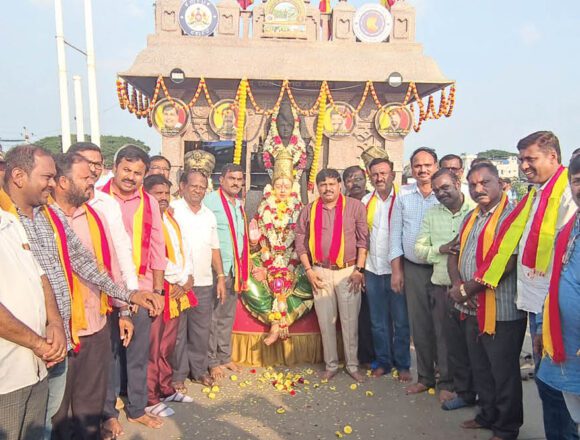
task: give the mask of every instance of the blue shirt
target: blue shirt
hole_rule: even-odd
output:
[[[564,362],[556,364],[548,357],[543,358],[540,365],[538,376],[542,381],[558,390],[574,394],[580,394],[580,269],[580,215],[577,213],[575,225],[572,232],[560,279],[559,290],[559,305],[564,345],[566,356]],[[541,314],[537,314],[536,320],[541,329]]]
[[[423,218],[428,209],[439,203],[434,194],[432,193],[425,197],[421,193],[416,183],[402,187],[397,195],[393,210],[391,221],[390,242],[390,259],[391,261],[401,256],[417,264],[426,264],[426,262],[417,257],[415,251],[415,242],[420,230]]]
[[[228,219],[224,210],[220,195],[219,190],[215,190],[204,198],[203,204],[213,212],[217,221],[217,230],[220,246],[220,252],[222,260],[223,270],[226,275],[233,271],[234,260],[233,243],[229,227]],[[233,219],[238,248],[238,254],[241,256],[243,249],[243,241],[245,229],[244,220],[241,209],[242,205],[240,200],[236,199],[234,204],[226,198]]]

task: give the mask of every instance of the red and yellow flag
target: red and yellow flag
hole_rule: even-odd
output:
[[[320,12],[329,12],[331,11],[330,0],[320,0],[319,7]]]

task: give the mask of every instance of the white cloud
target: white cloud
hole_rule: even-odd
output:
[[[531,46],[538,42],[542,37],[541,33],[537,26],[533,23],[525,23],[518,29],[519,36],[522,42],[527,46]]]

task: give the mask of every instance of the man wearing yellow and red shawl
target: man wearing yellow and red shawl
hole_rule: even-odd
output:
[[[530,312],[530,331],[533,339],[537,332],[536,316],[541,313],[543,304],[548,292],[553,265],[553,253],[556,235],[574,214],[576,210],[568,183],[567,174],[568,170],[561,164],[561,152],[558,138],[551,132],[539,131],[528,136],[518,142],[520,169],[533,187],[527,199],[531,206],[524,199],[520,203],[524,208],[530,206],[529,214],[519,242],[518,273],[518,292],[517,305],[519,309]],[[543,404],[545,433],[548,438],[578,438],[576,425],[569,415],[562,393],[537,379],[538,390]],[[537,369],[541,358],[541,351],[535,350],[534,357]]]
[[[580,424],[580,358],[579,354],[580,342],[580,278],[577,271],[580,266],[580,154],[572,157],[569,167],[569,180],[573,198],[579,209],[558,235],[554,251],[553,272],[543,314],[537,315],[538,331],[543,337],[543,347],[545,355],[539,367],[538,379],[563,393],[569,413],[576,424]]]
[[[359,372],[358,349],[358,320],[361,303],[361,289],[364,279],[365,262],[367,251],[368,229],[365,206],[359,201],[342,195],[340,189],[341,176],[335,169],[322,169],[315,178],[320,197],[303,208],[297,221],[295,245],[297,253],[313,288],[315,308],[321,333],[326,368],[320,377],[327,380],[338,374],[338,358],[336,334],[336,320],[340,317],[347,373],[358,382],[363,382],[366,378]]]
[[[115,284],[104,269],[100,269],[90,252],[85,248],[64,217],[59,211],[47,206],[50,194],[55,185],[54,178],[56,171],[54,161],[49,152],[40,147],[32,145],[23,145],[12,149],[6,156],[7,165],[4,192],[0,191],[0,208],[12,213],[19,219],[27,234],[32,252],[47,276],[55,296],[58,308],[65,325],[67,351],[78,347],[78,331],[83,324],[82,316],[76,313],[81,295],[75,295],[74,283],[75,277],[91,281],[108,294],[123,301],[136,303],[158,314],[163,304],[152,293],[129,291]],[[45,437],[49,438],[51,434],[51,419],[59,407],[65,390],[67,360],[49,368],[49,396]],[[59,335],[50,329],[50,334],[54,344],[60,343]]]
[[[121,208],[124,226],[132,242],[133,258],[138,276],[139,287],[163,295],[164,271],[166,266],[165,247],[161,216],[158,204],[154,197],[144,192],[142,184],[150,163],[149,156],[139,147],[129,144],[121,148],[116,154],[112,179],[103,186],[100,190],[113,196]],[[149,358],[151,318],[146,311],[140,308],[133,315],[134,333],[132,341],[126,349],[122,346],[117,324],[118,316],[110,315],[113,351],[113,358],[104,412],[104,429],[114,437],[120,436],[123,431],[118,419],[119,412],[115,405],[120,386],[121,374],[121,351],[126,350],[127,385],[128,401],[124,408],[129,419],[155,429],[160,428],[163,424],[161,419],[146,413],[147,401],[147,367]]]
[[[467,177],[471,196],[477,204],[476,208],[467,214],[460,229],[459,255],[451,253],[448,258],[448,271],[453,286],[449,292],[451,299],[456,302],[456,308],[462,313],[465,323],[463,327],[474,381],[474,386],[479,399],[480,410],[475,419],[464,422],[461,426],[466,429],[491,429],[495,439],[516,439],[523,421],[522,387],[520,374],[519,355],[525,335],[526,315],[515,306],[516,291],[515,254],[510,258],[504,275],[495,289],[487,288],[473,279],[496,237],[513,209],[502,190],[497,168],[487,161],[472,166]]]
[[[172,358],[176,343],[180,312],[197,305],[197,300],[192,290],[193,286],[192,268],[186,259],[180,228],[168,209],[171,195],[170,190],[172,183],[160,174],[153,174],[146,177],[143,184],[145,191],[157,200],[163,220],[163,230],[165,239],[167,266],[164,275],[165,279],[164,288],[165,307],[163,315],[156,317],[152,322],[150,337],[150,351],[147,376],[148,396],[148,404],[146,411],[150,414],[161,417],[166,417],[174,414],[174,410],[170,408],[163,402],[179,402],[190,403],[194,400],[183,393],[176,391],[172,384],[173,369],[169,359]]]
[[[69,355],[66,385],[63,399],[59,409],[53,418],[54,438],[100,438],[100,423],[107,389],[111,351],[110,332],[106,316],[112,311],[107,294],[89,280],[77,279],[75,293],[81,296],[80,306],[83,310],[76,310],[73,304],[73,312],[83,313],[84,323],[77,331],[80,349]],[[97,261],[117,283],[122,283],[118,260],[112,241],[107,220],[86,204],[94,189],[94,180],[91,175],[89,162],[79,155],[68,153],[55,158],[57,173],[55,177],[56,185],[53,194],[55,202],[53,207],[63,213],[69,225]],[[132,335],[133,326],[129,318],[122,318],[127,320],[130,334],[124,342],[128,344]]]
[[[209,366],[211,377],[215,380],[224,376],[224,368],[234,371],[239,371],[239,367],[231,360],[231,338],[237,303],[238,294],[246,289],[250,270],[248,225],[242,201],[238,198],[244,183],[243,169],[240,165],[232,164],[226,164],[222,169],[220,179],[220,188],[206,196],[203,203],[216,217],[220,251],[223,267],[223,273],[216,273],[215,292],[209,343]],[[225,279],[225,290],[223,288]]]

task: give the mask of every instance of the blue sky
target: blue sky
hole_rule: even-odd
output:
[[[475,152],[496,147],[514,150],[517,140],[535,130],[551,129],[560,137],[565,161],[574,148],[580,147],[580,88],[578,84],[580,35],[578,24],[580,0],[553,1],[529,0],[490,1],[460,0],[407,0],[417,8],[417,40],[422,43],[426,54],[434,58],[447,76],[457,81],[457,104],[453,118],[425,123],[420,133],[411,133],[406,140],[406,155],[416,147],[425,145],[434,147],[442,154],[450,152]],[[0,106],[0,138],[18,138],[24,125],[38,138],[59,134],[60,128],[53,0],[19,0],[8,2],[0,16],[0,50],[4,80],[1,94],[4,105]],[[153,0],[93,0],[93,5],[101,130],[103,134],[128,135],[145,141],[157,152],[160,146],[160,138],[157,132],[118,107],[115,86],[116,72],[127,69],[146,44],[146,36],[154,31]],[[84,49],[83,1],[79,0],[63,0],[65,15],[65,37],[70,42]],[[71,114],[73,110],[72,75],[80,74],[84,80],[85,126],[88,132],[88,120],[85,61],[83,56],[67,47]],[[364,1],[356,0],[353,4],[358,7]]]

